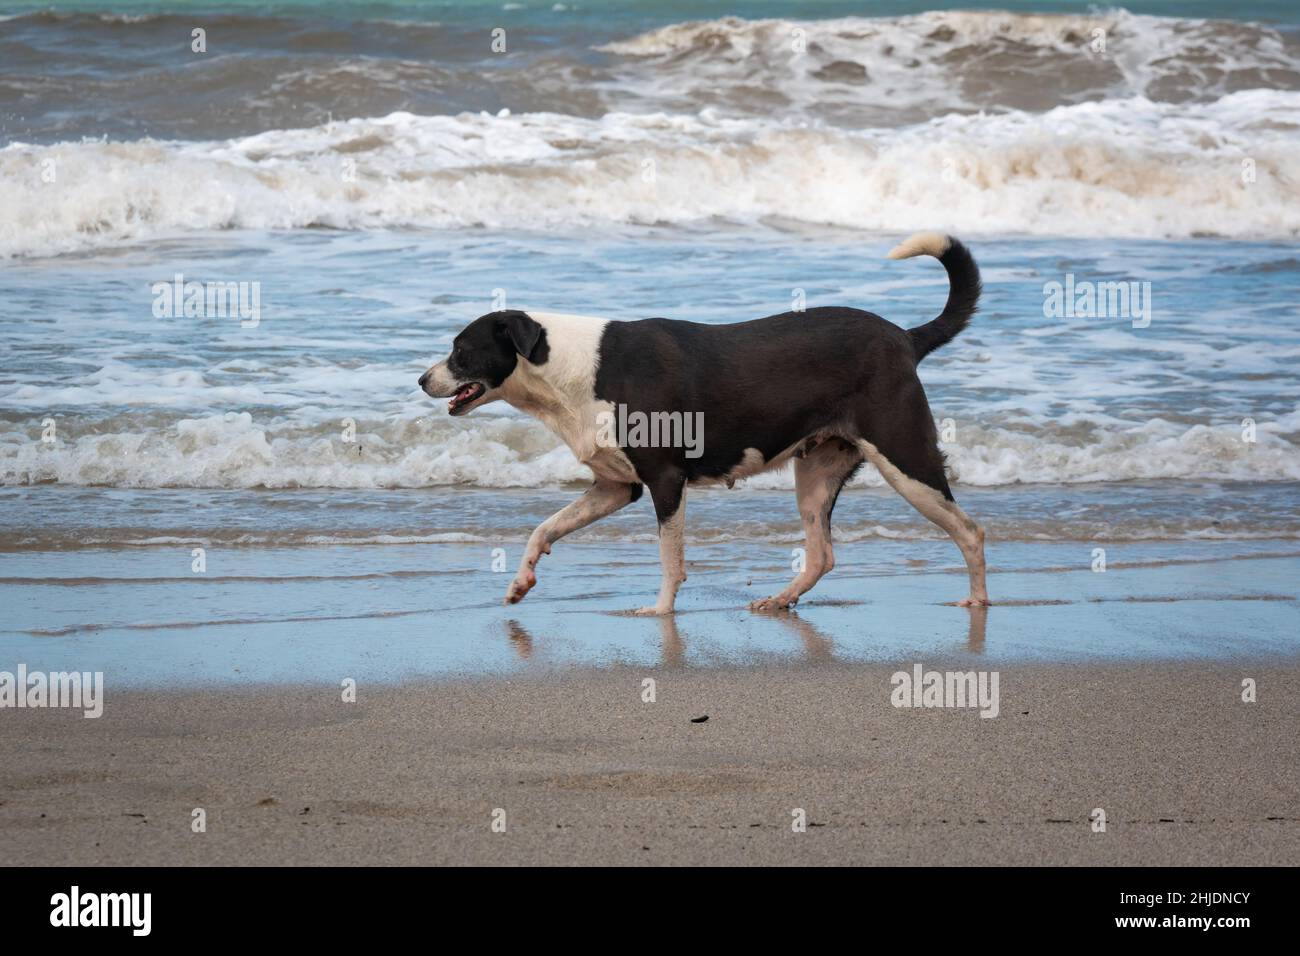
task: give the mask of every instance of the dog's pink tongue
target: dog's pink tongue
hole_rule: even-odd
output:
[[[458,405],[468,401],[475,390],[475,385],[471,382],[457,391],[452,397],[449,402],[449,407],[454,409]]]

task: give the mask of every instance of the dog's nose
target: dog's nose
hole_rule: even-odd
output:
[[[424,388],[429,377],[429,373],[427,370],[420,378],[418,381],[418,385],[423,389]]]

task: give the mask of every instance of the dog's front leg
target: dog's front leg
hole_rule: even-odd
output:
[[[582,496],[553,515],[536,528],[528,541],[517,575],[508,588],[504,603],[511,604],[519,602],[537,582],[535,568],[542,555],[550,553],[552,543],[620,509],[640,497],[641,485],[598,480]]]
[[[685,478],[675,473],[648,484],[654,503],[659,526],[659,538],[662,576],[661,587],[656,605],[639,609],[635,613],[639,615],[662,615],[672,613],[678,588],[686,579],[684,559],[684,512]]]

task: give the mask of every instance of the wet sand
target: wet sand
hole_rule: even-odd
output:
[[[888,663],[957,655],[992,663],[1293,659],[1300,655],[1297,547],[1295,541],[1133,542],[1109,547],[1105,573],[1093,572],[1090,542],[997,542],[990,547],[990,592],[996,604],[983,618],[948,604],[968,593],[959,555],[947,540],[852,541],[837,545],[837,567],[800,603],[798,616],[752,614],[747,603],[780,590],[791,577],[789,545],[750,542],[692,543],[688,549],[688,574],[672,625],[627,614],[654,598],[660,575],[655,543],[565,540],[541,563],[539,586],[519,605],[501,603],[515,563],[508,559],[492,570],[492,545],[485,543],[370,547],[210,548],[205,573],[192,573],[189,547],[0,553],[0,669],[104,671],[107,690],[244,685],[332,684],[347,678],[375,682],[560,672],[591,666],[682,664],[692,666],[821,660]]]
[[[829,662],[697,669],[666,665],[576,671],[561,675],[433,681],[395,686],[361,682],[355,704],[328,685],[172,692],[130,691],[110,696],[98,721],[54,710],[0,712],[0,823],[7,864],[1211,864],[1300,864],[1300,664],[1285,663],[1000,666],[1000,714],[987,720],[971,709],[900,709],[890,704],[892,666]],[[1241,702],[1241,681],[1257,681],[1258,702]],[[191,832],[193,809],[206,810],[206,833]],[[1089,814],[1105,809],[1106,833],[1093,832]],[[645,679],[655,679],[655,703],[642,701]],[[806,811],[807,831],[792,830],[796,808]],[[504,811],[505,832],[491,829],[497,810]]]

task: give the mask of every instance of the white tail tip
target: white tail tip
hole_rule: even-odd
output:
[[[951,247],[951,240],[949,236],[936,232],[931,231],[915,233],[888,253],[888,259],[903,259],[923,255],[928,255],[939,258]]]

